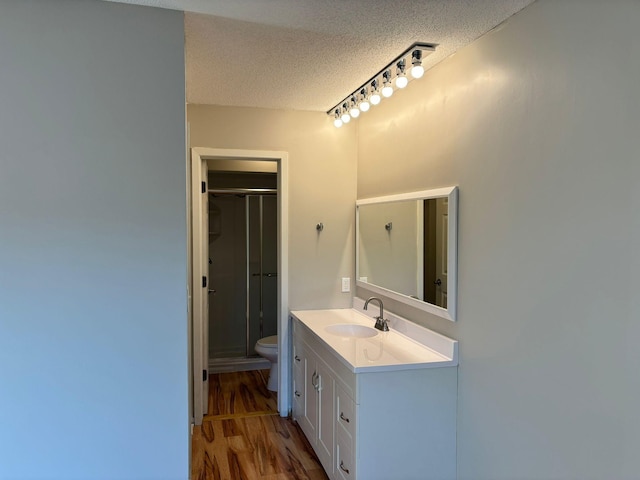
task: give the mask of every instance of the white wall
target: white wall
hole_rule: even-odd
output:
[[[188,477],[188,382],[186,305],[186,253],[183,18],[179,12],[83,0],[10,0],[0,3],[0,233],[0,479],[183,479]]]
[[[358,198],[451,185],[460,185],[459,248],[459,322],[453,323],[386,302],[390,309],[460,340],[458,428],[458,470],[460,479],[637,479],[640,471],[640,375],[640,191],[640,36],[640,3],[635,1],[538,0],[497,29],[446,60],[358,120]]]
[[[354,234],[356,175],[356,130],[338,131],[323,112],[310,112],[194,105],[189,105],[190,144],[194,147],[287,151],[289,155],[289,309],[346,308],[351,306],[351,293],[341,293],[340,277],[351,277],[353,282],[355,241]],[[319,235],[315,227],[320,221],[325,225],[324,230]]]

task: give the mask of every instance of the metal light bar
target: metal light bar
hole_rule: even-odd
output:
[[[348,120],[344,120],[344,115],[348,116],[353,104],[353,99],[358,100],[358,104],[369,97],[363,97],[363,93],[369,92],[373,95],[372,87],[372,83],[376,81],[376,88],[380,88],[384,85],[382,76],[387,72],[391,72],[389,80],[396,80],[399,71],[404,75],[407,75],[407,81],[411,78],[409,74],[410,66],[417,65],[421,65],[423,58],[435,51],[435,45],[421,42],[416,42],[409,47],[383,68],[326,112],[334,120],[334,124],[338,127],[344,123],[348,123]],[[342,124],[337,120],[342,119]],[[375,105],[376,103],[370,102]]]

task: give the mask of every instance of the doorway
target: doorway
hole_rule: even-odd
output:
[[[209,373],[229,372],[269,368],[269,362],[256,354],[254,347],[258,339],[277,334],[277,200],[277,165],[273,162],[260,162],[261,172],[252,172],[256,162],[238,161],[233,166],[237,171],[228,171],[228,161],[219,167],[218,162],[210,161],[208,174],[209,214],[208,240],[209,244],[209,329]]]
[[[200,425],[208,409],[209,333],[209,296],[217,293],[208,294],[208,290],[215,290],[210,283],[209,261],[209,208],[208,177],[209,167],[213,163],[218,171],[222,171],[228,163],[227,171],[235,171],[253,163],[264,164],[270,161],[275,167],[277,190],[276,202],[277,220],[276,224],[277,260],[275,272],[267,272],[264,268],[262,273],[276,273],[275,282],[277,286],[276,315],[275,321],[278,338],[278,411],[281,416],[287,416],[290,410],[290,359],[288,312],[288,158],[287,152],[273,151],[239,150],[193,147],[191,151],[190,167],[191,175],[190,202],[192,215],[190,217],[191,247],[189,253],[191,311],[190,312],[191,338],[190,350],[192,358],[191,373],[191,392],[193,421],[195,425]],[[266,326],[263,322],[263,333]],[[253,194],[259,192],[244,192]]]

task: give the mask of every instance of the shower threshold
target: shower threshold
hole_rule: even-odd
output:
[[[255,357],[241,357],[219,358],[210,358],[208,368],[210,374],[254,370],[270,369],[270,362],[262,357],[257,356]]]

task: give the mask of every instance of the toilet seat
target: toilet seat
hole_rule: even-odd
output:
[[[257,345],[258,345],[265,348],[277,348],[277,339],[278,339],[277,335],[272,335],[274,336],[270,336],[262,338],[257,341]]]

